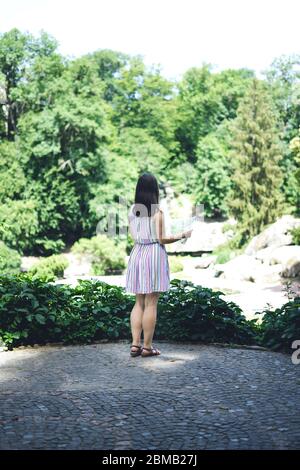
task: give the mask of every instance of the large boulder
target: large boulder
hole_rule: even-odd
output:
[[[269,258],[269,264],[272,265],[280,264],[282,266],[281,275],[284,277],[295,277],[300,275],[300,246],[283,246],[273,250]]]
[[[212,255],[208,256],[202,256],[199,258],[195,264],[195,269],[205,269],[209,267],[210,265],[214,264],[217,258],[217,256],[215,255]]]
[[[272,247],[274,248],[282,246],[289,245],[292,243],[292,237],[289,231],[294,228],[300,226],[300,220],[290,215],[285,215],[272,224],[251,240],[244,253],[248,255],[253,255],[259,251],[268,247]]]
[[[289,259],[284,265],[281,272],[282,277],[289,278],[294,278],[300,276],[300,259],[294,260],[296,259]]]
[[[211,252],[219,246],[225,243],[232,238],[232,230],[224,231],[222,230],[226,222],[218,221],[194,221],[191,226],[193,230],[191,237],[187,239],[183,242],[179,241],[175,243],[167,245],[167,252],[184,253],[200,253]],[[177,232],[189,229],[184,227]]]
[[[262,262],[249,255],[242,254],[225,263],[221,265],[217,265],[214,267],[218,270],[222,270],[221,277],[225,279],[232,280],[248,281],[255,282],[255,278],[262,272],[263,267]]]
[[[271,258],[272,254],[276,248],[272,247],[267,247],[257,251],[257,252],[253,254],[254,257],[264,263],[269,264],[270,256]]]
[[[271,254],[269,256],[269,263],[270,265],[279,264],[285,265],[289,260],[300,261],[300,246],[292,245],[288,246],[283,246],[272,250]]]

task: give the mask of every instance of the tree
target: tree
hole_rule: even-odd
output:
[[[281,150],[277,120],[277,116],[267,88],[264,84],[254,78],[247,94],[239,106],[237,116],[233,123],[232,128],[231,154],[234,171],[232,176],[233,188],[229,202],[232,214],[237,219],[241,237],[241,244],[245,243],[248,239],[261,231],[265,225],[272,223],[281,211],[280,205],[282,201],[280,187],[282,180],[282,175],[279,164],[281,157]]]
[[[169,158],[169,154],[167,150],[143,129],[127,127],[123,129],[117,137],[111,144],[105,159],[106,175],[106,181],[94,188],[94,197],[90,202],[90,213],[89,218],[94,219],[94,229],[96,226],[97,222],[103,218],[107,209],[118,211],[119,196],[126,200],[128,204],[132,203],[137,179],[142,172],[149,171],[157,175],[159,180],[163,181],[165,177],[165,172],[164,170]],[[127,221],[127,213],[125,209],[124,213],[120,214],[124,222]]]
[[[231,185],[230,177],[231,165],[228,155],[228,149],[219,129],[219,132],[211,133],[199,141],[196,152],[197,158],[196,166],[197,176],[197,184],[195,189],[196,203],[204,205],[204,214],[208,217],[219,217],[226,216],[228,212],[227,199]]]
[[[213,73],[211,65],[205,64],[200,68],[192,68],[187,71],[179,85],[179,93],[177,101],[178,112],[176,136],[180,144],[181,150],[186,156],[189,161],[195,162],[196,158],[196,151],[199,140],[215,130],[224,119],[231,119],[235,117],[238,104],[240,99],[244,94],[250,79],[253,75],[252,71],[243,69],[239,70],[229,70],[218,73]]]
[[[283,136],[284,147],[283,156],[280,164],[284,175],[282,185],[282,189],[285,199],[292,209],[299,211],[299,190],[295,175],[298,165],[294,158],[296,154],[289,145],[293,138],[297,137],[300,124],[300,109],[299,105],[300,95],[300,73],[299,69],[300,63],[300,55],[291,55],[293,56],[282,55],[273,61],[270,68],[265,73],[266,77],[271,89],[273,99],[281,120],[284,131]]]
[[[295,211],[298,215],[300,212],[300,130],[299,128],[298,135],[291,140],[289,147],[291,152],[294,158],[295,166],[293,169],[292,176],[294,182],[295,194],[296,203],[295,207]]]
[[[17,99],[15,92],[19,84],[26,81],[26,76],[27,72],[32,66],[36,58],[52,55],[57,46],[57,42],[44,32],[36,39],[31,35],[27,33],[23,33],[15,28],[1,35],[0,36],[0,68],[1,108],[1,116],[5,122],[5,126],[2,130],[3,137],[13,140],[16,134],[18,120],[22,111],[22,105]]]

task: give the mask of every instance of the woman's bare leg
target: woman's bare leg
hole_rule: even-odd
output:
[[[157,292],[149,294],[145,294],[145,305],[143,317],[142,321],[142,325],[144,334],[144,347],[150,349],[152,345],[152,341],[154,333],[157,315],[157,307],[158,299],[160,294]],[[145,350],[144,353],[148,353]]]
[[[145,303],[145,294],[136,294],[136,301],[131,313],[131,317],[130,317],[132,337],[132,344],[137,345],[137,346],[141,344],[142,321]],[[133,347],[132,348],[133,352],[137,350],[137,348]]]

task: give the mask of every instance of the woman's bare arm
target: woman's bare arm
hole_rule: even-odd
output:
[[[165,232],[165,226],[164,215],[163,213],[160,209],[155,215],[156,231],[159,243],[164,244],[168,244],[173,243],[183,238],[187,238],[191,236],[191,230],[187,232],[182,232],[175,235],[169,235],[167,236]]]

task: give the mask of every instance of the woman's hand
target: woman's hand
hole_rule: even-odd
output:
[[[193,230],[192,228],[191,230],[189,230],[185,232],[183,232],[182,237],[183,238],[190,238]]]

